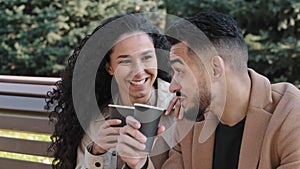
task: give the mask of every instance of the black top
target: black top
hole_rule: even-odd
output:
[[[245,118],[242,120],[234,126],[231,126],[225,125],[220,122],[217,127],[216,131],[214,148],[213,165],[213,169],[238,169],[239,155],[244,127],[245,122]]]

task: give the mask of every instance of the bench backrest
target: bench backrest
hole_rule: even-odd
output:
[[[47,134],[51,134],[53,130],[53,126],[49,123],[48,112],[44,109],[45,103],[46,93],[54,88],[54,83],[60,79],[58,78],[28,77],[20,76],[12,76],[0,75],[0,130],[2,129],[38,133]],[[32,155],[50,157],[52,156],[46,152],[50,142],[7,137],[0,136],[0,151],[11,152]],[[20,168],[25,169],[38,169],[51,168],[51,165],[42,163],[19,160],[3,157],[5,158],[0,158],[0,168],[12,168],[16,169]]]

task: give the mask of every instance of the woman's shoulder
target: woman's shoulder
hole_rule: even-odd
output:
[[[167,88],[169,92],[169,87],[170,83],[162,79],[158,78],[157,77],[158,88]]]
[[[157,106],[165,109],[168,107],[169,103],[174,96],[175,96],[175,94],[170,92],[169,89],[170,83],[167,82],[163,80],[158,78],[158,86],[157,91],[158,89],[157,93],[158,95],[157,102]]]
[[[169,89],[170,83],[158,78],[157,82],[158,80],[158,92],[161,93],[166,94],[163,96],[169,96],[173,94],[169,91]]]

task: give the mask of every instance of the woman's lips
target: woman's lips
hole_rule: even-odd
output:
[[[148,79],[149,78],[145,78],[141,80],[133,80],[129,81],[129,83],[135,86],[137,86],[145,84],[145,83]]]

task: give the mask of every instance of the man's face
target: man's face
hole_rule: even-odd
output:
[[[207,74],[203,65],[198,63],[200,62],[194,59],[197,57],[194,53],[188,51],[188,47],[183,43],[179,43],[172,46],[170,54],[170,58],[172,66],[174,73],[173,78],[170,85],[170,91],[175,93],[176,91],[181,93],[180,99],[182,108],[184,108],[186,118],[188,118],[188,113],[196,110],[196,113],[198,113],[198,117],[204,113],[209,107],[211,98],[208,84],[211,83],[206,79],[208,79]]]

